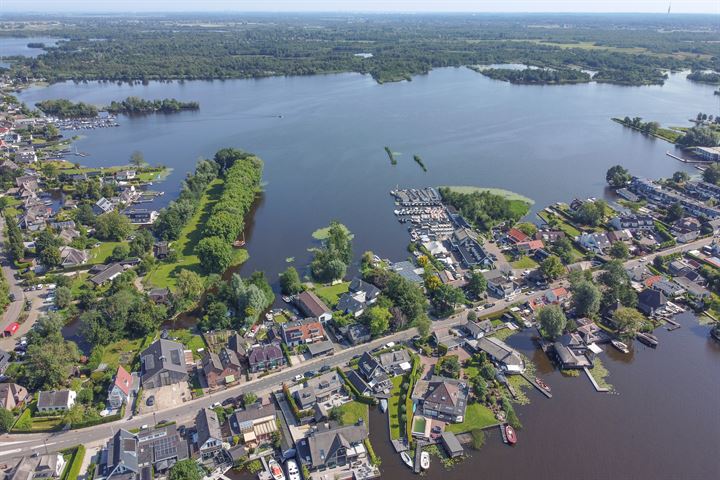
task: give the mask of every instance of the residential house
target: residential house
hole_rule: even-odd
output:
[[[535,252],[544,248],[544,244],[542,240],[529,240],[529,241],[517,243],[515,246],[517,250],[520,254],[531,255],[535,253]]]
[[[700,224],[699,220],[693,217],[685,217],[675,222],[672,227],[672,231],[679,243],[690,243],[698,238],[700,231]]]
[[[149,291],[148,296],[154,303],[159,304],[170,304],[170,290],[167,288],[154,288]]]
[[[514,227],[507,232],[506,237],[510,243],[515,244],[526,242],[530,240],[530,237],[520,230]]]
[[[689,266],[687,263],[681,260],[674,260],[667,265],[668,273],[674,276],[681,275]]]
[[[223,437],[221,432],[221,428],[217,413],[213,410],[208,408],[202,408],[196,416],[195,421],[196,432],[194,440],[198,450],[201,459],[205,460],[216,457],[223,449]]]
[[[521,355],[515,350],[500,340],[494,337],[484,337],[477,340],[477,349],[486,353],[491,360],[505,373],[512,374],[524,372],[525,368],[524,361]]]
[[[626,230],[615,230],[607,233],[608,240],[612,243],[621,242],[628,244],[632,242],[633,238],[632,234],[630,230],[624,229]]]
[[[473,339],[478,339],[483,337],[489,334],[493,331],[493,327],[492,322],[488,319],[478,322],[468,320],[464,327],[467,332],[469,337]]]
[[[161,241],[153,244],[153,252],[154,256],[158,259],[162,259],[166,258],[169,253],[169,243],[166,241]]]
[[[108,442],[105,448],[100,455],[97,471],[95,476],[95,480],[139,480],[152,479],[156,475],[165,473],[177,462],[188,458],[187,442],[181,437],[176,428],[176,424],[172,423],[164,426],[141,430],[136,434],[120,428]]]
[[[546,243],[554,243],[561,239],[566,237],[565,232],[558,230],[538,230],[535,236],[535,240],[541,240]]]
[[[15,383],[0,383],[0,408],[4,408],[7,410],[12,410],[23,405],[32,398],[25,388]]]
[[[34,455],[21,458],[19,462],[4,476],[4,480],[58,479],[61,478],[67,462],[61,453],[54,453],[52,454]]]
[[[302,344],[307,344],[316,342],[325,339],[325,334],[323,326],[320,320],[316,318],[306,318],[304,319],[285,323],[281,325],[281,336],[286,345],[293,347]]]
[[[296,303],[301,312],[308,317],[312,317],[324,322],[332,319],[332,314],[330,310],[320,298],[313,291],[304,291],[297,296]]]
[[[128,372],[121,366],[119,366],[113,382],[109,388],[108,399],[108,403],[112,409],[120,409],[123,404],[129,404],[130,398],[137,390],[135,378],[132,374]]]
[[[215,388],[224,384],[233,383],[239,378],[242,368],[242,364],[235,351],[228,348],[222,348],[219,353],[210,352],[206,352],[201,362],[202,370],[204,374],[209,388]]]
[[[560,368],[564,370],[573,369],[592,368],[593,365],[591,360],[587,355],[587,351],[581,339],[569,335],[553,343],[551,351],[553,352],[554,357]]]
[[[332,396],[340,394],[343,389],[343,382],[339,375],[336,371],[331,371],[313,378],[306,380],[302,387],[293,393],[299,408],[303,410],[311,408],[318,404],[328,401]]]
[[[23,149],[17,152],[16,151],[14,162],[20,164],[31,164],[37,162],[38,158],[36,153],[34,149]]]
[[[93,208],[93,212],[97,215],[101,215],[105,213],[108,213],[114,210],[114,206],[112,202],[106,198],[102,197],[94,204]]]
[[[647,315],[652,315],[659,311],[667,304],[667,300],[664,294],[660,291],[651,289],[647,289],[638,294],[638,309]]]
[[[478,239],[477,235],[470,228],[461,228],[455,230],[450,240],[451,247],[458,256],[462,263],[467,268],[492,268],[493,264],[492,258],[484,248]]]
[[[237,356],[239,360],[243,362],[247,359],[248,349],[249,348],[247,342],[241,335],[235,333],[228,337],[227,348],[233,351]]]
[[[360,317],[368,305],[374,304],[381,292],[377,287],[358,278],[354,278],[349,285],[349,291],[340,296],[336,309],[337,310],[347,314],[351,314],[356,317]]]
[[[437,257],[439,258],[448,256],[449,252],[445,246],[442,241],[433,240],[433,241],[423,242],[423,246],[433,257]]]
[[[487,282],[487,288],[490,293],[498,298],[507,298],[516,293],[518,287],[516,283],[512,280],[503,272],[499,270],[492,270],[487,272],[483,272]]]
[[[671,281],[661,277],[658,280],[650,282],[651,279],[645,282],[645,286],[661,292],[665,295],[666,298],[675,298],[685,293],[684,288],[680,284],[675,281]]]
[[[418,380],[413,391],[412,396],[413,401],[418,402],[422,415],[431,418],[435,418],[442,421],[453,423],[459,423],[463,422],[467,405],[468,389],[467,385],[459,380],[434,375],[428,380]]]
[[[88,259],[88,255],[86,251],[67,246],[65,246],[60,249],[61,266],[64,268],[67,268],[79,266],[87,263]]]
[[[260,371],[270,370],[284,366],[286,362],[285,358],[279,344],[275,343],[271,343],[267,344],[253,346],[251,350],[248,353],[248,357],[249,371],[253,373]]]
[[[392,264],[391,269],[393,271],[412,283],[421,284],[423,283],[422,273],[424,273],[423,269],[415,266],[415,265],[408,261],[401,261]]]
[[[386,371],[395,375],[399,375],[410,371],[412,367],[412,360],[409,352],[404,348],[379,354],[377,358],[380,364]]]
[[[328,340],[320,341],[308,344],[308,348],[307,353],[313,358],[323,355],[330,355],[334,354],[334,345],[332,341]]]
[[[548,303],[553,303],[558,304],[563,303],[569,299],[570,295],[566,288],[562,287],[558,287],[550,290],[545,293],[545,298]]]
[[[720,161],[720,147],[693,147],[693,153],[694,153],[701,158],[706,161],[716,162]]]
[[[322,426],[297,442],[297,452],[301,463],[311,471],[330,469],[354,464],[359,461],[365,459],[367,454],[363,442],[368,436],[368,428],[363,424],[336,427],[326,427]]]
[[[62,228],[59,233],[58,236],[62,242],[66,245],[70,244],[73,240],[81,236],[80,232],[74,228]]]
[[[584,248],[589,251],[596,254],[603,255],[606,249],[610,247],[611,243],[606,233],[598,232],[593,233],[583,233],[579,236],[577,238],[578,243]]]
[[[132,170],[121,170],[123,171],[118,171],[115,175],[116,180],[121,181],[125,181],[132,180],[136,178],[136,171]]]
[[[370,341],[371,337],[371,333],[369,328],[367,325],[359,323],[355,323],[347,326],[344,334],[350,343],[355,346],[366,342]]]
[[[577,332],[587,346],[593,343],[606,343],[610,341],[611,337],[593,321],[588,318],[576,319],[577,328]]]
[[[41,413],[59,413],[68,411],[74,406],[76,397],[76,392],[71,390],[61,390],[57,391],[43,391],[39,392],[37,404],[37,411]]]
[[[703,202],[679,193],[672,189],[668,188],[664,188],[650,180],[634,177],[631,182],[629,188],[637,194],[662,207],[666,208],[678,202],[684,209],[687,214],[697,217],[702,216],[712,219],[720,217],[720,208],[708,205]]]
[[[681,288],[690,296],[694,298],[703,300],[711,297],[712,293],[706,288],[702,285],[684,276],[680,276],[675,278],[674,280],[680,288]]]
[[[376,393],[382,392],[392,388],[392,383],[388,375],[388,373],[375,357],[366,352],[364,352],[359,360],[357,372],[362,379],[368,386],[370,390]]]
[[[157,218],[159,214],[156,210],[153,210],[141,208],[128,208],[121,213],[128,218],[132,224],[141,225],[149,225],[154,223]]]
[[[243,410],[238,410],[233,413],[229,421],[231,430],[234,434],[241,435],[243,443],[250,447],[270,442],[274,433],[278,431],[275,408],[271,405],[264,405],[260,402],[248,406]]]
[[[627,215],[621,215],[612,218],[609,223],[616,230],[629,230],[632,232],[653,230],[655,227],[653,217],[649,215],[637,214],[631,214]]]
[[[103,285],[105,283],[113,280],[121,274],[123,273],[124,269],[122,265],[118,263],[114,263],[106,266],[97,266],[100,267],[105,267],[103,268],[97,268],[97,273],[90,277],[89,280],[92,283],[97,286]]]
[[[187,367],[184,352],[184,346],[180,343],[164,339],[159,339],[154,342],[146,349],[141,354],[141,385],[145,390],[186,382],[188,378]]]
[[[448,351],[452,351],[456,350],[465,344],[465,339],[459,335],[453,327],[444,327],[433,330],[431,337],[432,343],[437,347],[444,346]]]

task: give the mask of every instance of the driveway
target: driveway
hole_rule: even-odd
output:
[[[159,412],[181,406],[186,401],[192,399],[188,384],[184,382],[183,383],[161,387],[156,389],[148,390],[143,390],[143,396],[139,401],[139,413],[143,414]],[[147,400],[150,396],[154,396],[154,406],[147,406]]]

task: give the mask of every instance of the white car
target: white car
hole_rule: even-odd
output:
[[[299,374],[292,378],[296,382],[302,381],[301,380],[304,378],[303,375]]]

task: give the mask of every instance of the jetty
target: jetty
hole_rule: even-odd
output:
[[[610,391],[608,388],[600,387],[597,382],[591,374],[589,369],[587,368],[589,367],[583,367],[583,370],[589,379],[593,386],[597,392],[605,393]]]
[[[652,348],[656,348],[659,343],[656,337],[653,336],[653,335],[641,332],[638,332],[636,335],[637,340],[646,345]]]
[[[421,471],[421,458],[423,442],[417,441],[415,444],[415,450],[414,463],[413,467],[414,473],[419,474]]]
[[[521,375],[525,380],[533,386],[544,395],[548,398],[552,398],[552,393],[544,389],[537,384],[534,379],[530,378],[527,374],[523,372]]]
[[[688,159],[678,156],[674,154],[669,151],[666,151],[666,155],[670,157],[683,163],[690,164],[705,164],[709,163],[707,161],[699,160],[694,160]]]

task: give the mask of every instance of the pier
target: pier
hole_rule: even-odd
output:
[[[593,386],[597,392],[605,393],[610,391],[608,388],[600,387],[594,378],[591,374],[589,369],[587,367],[583,367],[583,370],[589,379]]]
[[[548,391],[539,386],[538,384],[525,373],[522,373],[521,376],[527,381],[544,395],[548,398],[552,398],[552,394]]]
[[[666,151],[666,155],[670,157],[683,163],[690,164],[708,164],[709,162],[701,160],[694,160],[686,159],[682,157],[675,155],[669,151]]]

